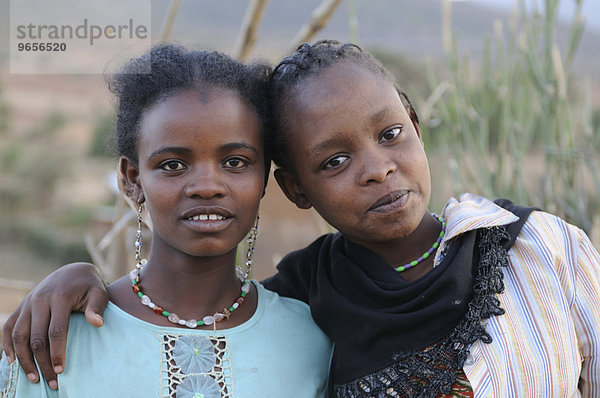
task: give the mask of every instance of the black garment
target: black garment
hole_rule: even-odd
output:
[[[456,368],[442,374],[436,370],[437,364],[423,365],[424,361],[435,360],[431,355],[442,356],[448,364],[462,368],[469,346],[457,348],[443,338],[459,334],[464,345],[470,345],[479,338],[484,340],[489,337],[481,325],[481,318],[503,314],[495,295],[503,290],[502,275],[499,267],[508,263],[506,252],[512,245],[527,217],[533,209],[517,207],[509,201],[501,200],[496,203],[520,216],[521,220],[508,226],[492,228],[493,232],[471,231],[454,238],[448,246],[441,262],[431,271],[417,280],[408,282],[379,256],[367,249],[348,241],[340,233],[324,235],[304,249],[289,254],[278,265],[279,274],[263,282],[267,288],[276,291],[283,296],[293,297],[309,303],[314,320],[335,343],[334,354],[330,378],[333,385],[346,386],[337,390],[339,396],[362,396],[349,392],[357,387],[352,382],[399,363],[403,363],[396,373],[408,379],[415,372],[422,374],[417,383],[443,389],[449,388],[454,380]],[[469,303],[478,300],[477,314],[467,314]],[[442,343],[440,348],[423,356],[422,351],[436,343]],[[408,392],[414,387],[399,379],[397,386]],[[415,361],[414,366],[405,364]]]

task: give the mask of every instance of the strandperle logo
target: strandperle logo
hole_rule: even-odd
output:
[[[135,56],[146,52],[152,46],[151,1],[145,0],[63,0],[10,0],[10,74],[105,74]],[[150,73],[150,61],[145,68],[139,73]]]
[[[144,39],[148,38],[148,28],[142,24],[135,24],[133,19],[129,19],[128,23],[115,25],[111,24],[104,25],[88,24],[88,19],[83,19],[81,24],[74,26],[69,24],[61,25],[43,25],[31,23],[27,25],[16,25],[16,38],[30,40],[62,40],[85,39],[89,42],[89,45],[94,45],[94,40],[105,39]]]

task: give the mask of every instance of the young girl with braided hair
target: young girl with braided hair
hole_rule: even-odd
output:
[[[325,41],[302,46],[272,70],[269,88],[271,110],[269,144],[278,167],[274,174],[285,195],[300,208],[313,208],[340,232],[324,235],[305,248],[289,254],[278,264],[278,273],[262,283],[268,288],[308,303],[315,322],[335,343],[330,376],[332,397],[445,397],[600,396],[600,308],[600,257],[583,231],[555,216],[536,209],[516,206],[507,200],[492,201],[470,193],[450,199],[439,216],[428,212],[431,188],[429,167],[415,110],[388,73],[376,60],[352,44]],[[97,275],[89,265],[80,264],[56,273],[45,284],[64,293],[71,286],[76,289],[69,299],[56,300],[50,308],[85,308],[84,292],[101,291]],[[47,310],[48,304],[33,306],[31,297],[19,308],[24,325],[17,334],[29,335],[31,311]],[[69,275],[85,275],[85,282],[68,285]],[[37,287],[32,296],[53,298]],[[62,354],[53,355],[54,364],[62,363]],[[30,349],[21,344],[20,349],[28,355]],[[8,332],[18,317],[13,315]],[[47,324],[38,329],[46,334]]]

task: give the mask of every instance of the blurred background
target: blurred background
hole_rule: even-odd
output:
[[[469,191],[489,197],[507,197],[520,204],[537,206],[561,216],[584,229],[600,250],[600,3],[595,0],[302,0],[240,1],[152,0],[152,41],[171,40],[192,48],[220,50],[245,60],[260,59],[275,63],[301,42],[326,38],[355,42],[378,57],[392,71],[417,108],[431,165],[433,188],[430,209],[439,213],[450,196]],[[102,75],[17,75],[9,73],[8,1],[0,2],[0,141],[0,324],[36,282],[63,264],[75,261],[95,261],[109,282],[133,267],[135,217],[116,189],[115,160],[106,150],[105,143],[113,128],[112,102]],[[278,260],[289,251],[302,247],[330,228],[311,210],[299,210],[287,201],[272,178],[260,210],[261,218],[253,275],[257,280],[271,275]]]

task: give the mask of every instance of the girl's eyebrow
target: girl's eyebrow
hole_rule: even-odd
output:
[[[370,119],[372,124],[376,124],[383,120],[385,117],[390,111],[390,109],[386,107],[386,108],[383,109],[373,114]]]
[[[254,147],[244,142],[232,142],[234,143],[229,143],[222,146],[221,149],[225,151],[229,150],[238,149],[246,149],[250,150],[254,152],[258,155],[258,150]]]
[[[149,156],[148,160],[150,160],[155,157],[162,154],[166,153],[187,154],[191,153],[193,151],[189,148],[183,147],[166,147],[158,150],[154,152]]]
[[[318,155],[324,152],[327,152],[331,147],[336,145],[340,143],[340,138],[336,136],[336,137],[331,138],[320,142],[315,145],[310,151],[311,153],[315,153]]]
[[[148,160],[165,153],[181,154],[182,155],[193,153],[192,149],[185,147],[164,147],[154,152],[149,156]],[[247,149],[253,151],[257,156],[260,152],[254,147],[246,143],[242,142],[234,142],[232,143],[228,143],[220,147],[221,151],[225,152],[237,149]]]

